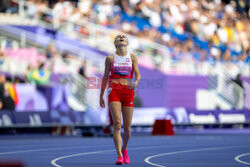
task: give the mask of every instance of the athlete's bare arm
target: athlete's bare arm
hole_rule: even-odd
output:
[[[112,61],[113,61],[113,55],[110,55],[106,58],[105,63],[105,70],[102,80],[101,90],[100,97],[100,106],[104,108],[105,107],[105,103],[103,98],[104,92],[106,88],[108,80],[110,70]]]
[[[136,88],[139,83],[141,78],[138,66],[138,62],[137,57],[133,54],[131,54],[132,63],[135,75],[136,80],[134,84],[135,88]]]

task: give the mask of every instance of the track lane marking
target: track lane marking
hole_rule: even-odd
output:
[[[236,161],[243,164],[248,165],[250,165],[250,162],[246,162],[239,159],[242,157],[248,155],[250,155],[250,153],[244,153],[246,154],[241,154],[237,156],[234,158],[235,160]]]
[[[148,164],[149,164],[153,166],[160,167],[167,167],[165,166],[154,163],[150,162],[150,159],[157,157],[170,155],[184,153],[196,152],[203,151],[218,150],[222,149],[237,148],[246,147],[250,147],[250,145],[241,145],[237,146],[232,146],[218,147],[206,148],[196,149],[186,150],[171,152],[159,154],[153,155],[146,158],[143,160]]]
[[[59,150],[70,149],[85,148],[101,147],[109,146],[111,145],[102,145],[100,146],[85,146],[79,147],[81,146],[67,147],[51,148],[35,149],[26,150],[14,151],[4,152],[0,152],[0,155],[17,154],[18,153],[28,153],[33,152],[48,151]]]
[[[64,167],[62,166],[58,164],[57,165],[57,161],[59,161],[59,160],[68,158],[73,157],[86,155],[97,154],[107,152],[115,152],[115,149],[111,149],[113,150],[104,150],[96,151],[88,152],[73,154],[59,157],[54,159],[50,162],[53,166],[58,167]],[[129,150],[140,150],[147,149],[162,148],[180,147],[183,147],[183,144],[182,146],[178,145],[173,145],[171,146],[155,146],[143,147],[129,148]]]

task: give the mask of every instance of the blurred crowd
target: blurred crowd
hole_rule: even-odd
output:
[[[51,32],[55,36],[57,30],[65,29],[69,32],[76,31],[88,37],[91,33],[90,27],[82,25],[76,25],[72,23],[79,23],[85,20],[89,22],[115,29],[134,36],[139,39],[143,39],[162,44],[168,48],[168,53],[173,61],[197,62],[197,63],[205,61],[211,62],[222,61],[250,63],[250,43],[249,29],[250,25],[249,18],[249,0],[113,0],[31,0],[26,0],[25,11],[26,16],[32,19],[42,20],[53,24],[55,30]],[[77,71],[84,77],[86,77],[86,61],[76,57],[67,52],[60,53],[56,48],[53,43],[49,44],[44,53],[44,59],[37,62],[35,66],[29,63],[27,67],[22,82],[32,82],[43,85],[48,83],[52,73],[69,73]],[[151,46],[142,48],[139,47],[135,50],[144,54],[149,52],[156,67],[162,66],[163,62],[163,55],[160,49]],[[0,12],[13,13],[18,12],[18,6],[17,1],[7,0],[2,0],[0,3]],[[0,81],[0,110],[4,105],[4,97],[10,97],[10,91],[4,91],[14,89],[13,86],[6,88],[6,83],[4,75]],[[4,50],[0,51],[0,68],[8,62],[8,55]],[[15,104],[19,101],[13,95],[12,99]],[[21,79],[11,79],[15,83]]]
[[[60,0],[56,1],[28,0],[27,13],[30,18],[38,18],[53,23],[58,27],[63,26],[71,30],[79,30],[83,35],[88,35],[90,30],[86,27],[72,26],[72,22],[76,23],[80,21],[85,20],[120,30],[127,33],[141,38],[145,38],[155,42],[160,43],[169,47],[171,52],[172,58],[176,60],[185,59],[190,59],[200,61],[208,60],[215,61],[221,60],[228,61],[236,61],[241,60],[246,62],[250,62],[249,53],[249,27],[250,25],[248,11],[249,13],[249,5],[247,0],[230,1],[214,0],[192,0],[188,1],[184,0],[118,0],[114,1],[108,0],[84,0],[74,1]],[[47,13],[48,10],[47,5],[51,10],[50,14]]]
[[[15,109],[15,105],[18,104],[19,99],[15,88],[15,83],[11,82],[10,78],[7,78],[5,74],[1,74],[0,72],[0,110],[13,110]]]
[[[78,73],[81,77],[87,78],[86,68],[87,64],[87,60],[83,60],[76,56],[71,55],[69,52],[59,52],[56,48],[53,43],[50,43],[46,49],[39,50],[38,48],[30,47],[20,48],[18,43],[12,40],[3,38],[0,35],[0,110],[15,110],[16,106],[20,103],[19,99],[23,100],[22,99],[23,93],[20,97],[20,89],[18,89],[19,84],[28,83],[32,83],[38,91],[39,91],[43,94],[46,94],[45,88],[50,87],[56,87],[61,84],[69,83],[65,78],[70,75]],[[34,58],[34,55],[38,56],[33,62],[29,60]],[[77,92],[82,95],[82,89]],[[84,84],[80,83],[82,84],[81,88],[83,89]],[[13,57],[13,52],[17,56]],[[69,79],[73,79],[70,76]]]
[[[37,49],[32,47],[33,48],[19,48],[17,41],[7,40],[0,40],[0,56],[0,72],[11,73],[8,79],[9,80],[14,83],[20,83],[29,82],[40,85],[47,85],[54,84],[50,81],[56,82],[60,82],[57,78],[57,74],[70,74],[78,72],[81,76],[85,78],[87,77],[86,72],[87,61],[83,60],[76,56],[71,55],[69,52],[59,52],[56,48],[51,42],[45,50],[40,50],[41,54],[39,54]],[[50,76],[56,75],[54,80]],[[34,59],[34,50],[35,52],[36,58]],[[13,57],[13,53],[18,56]],[[28,50],[25,53],[24,50]],[[29,53],[31,55],[25,55]],[[31,61],[32,58],[34,61]]]
[[[70,31],[77,31],[84,35],[88,36],[91,30],[86,26],[76,26],[71,23],[76,23],[85,20],[112,28],[114,28],[142,39],[147,39],[164,45],[168,47],[173,61],[186,60],[196,62],[209,61],[214,62],[222,60],[227,61],[236,62],[240,61],[250,63],[250,42],[249,29],[250,25],[249,18],[249,1],[245,0],[189,0],[117,0],[76,0],[72,1],[66,0],[51,0],[47,1],[41,0],[27,0],[27,6],[25,7],[28,17],[33,18],[41,19],[48,22],[53,23],[55,29],[64,28]],[[151,49],[151,55],[154,55],[153,60],[156,65],[161,62],[162,58],[158,50]],[[6,11],[10,11],[8,8]],[[137,51],[142,51],[143,49]]]

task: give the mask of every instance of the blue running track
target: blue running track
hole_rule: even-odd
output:
[[[197,134],[191,135],[178,135],[170,137],[162,136],[133,136],[130,141],[128,149],[131,160],[131,164],[122,166],[137,167],[148,167],[152,166],[163,167],[239,167],[250,166],[250,134],[205,134],[201,135]],[[28,135],[22,136],[0,136],[0,160],[8,161],[15,160],[19,160],[25,163],[27,167],[110,167],[115,166],[116,156],[112,138],[106,137],[107,138],[98,137],[89,138],[77,137],[54,137],[46,135]]]

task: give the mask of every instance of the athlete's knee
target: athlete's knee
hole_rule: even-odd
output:
[[[120,131],[121,129],[121,122],[120,121],[116,121],[115,123],[114,121],[114,130],[116,131]]]
[[[131,127],[129,126],[124,126],[124,133],[128,134],[129,136],[131,133]]]

